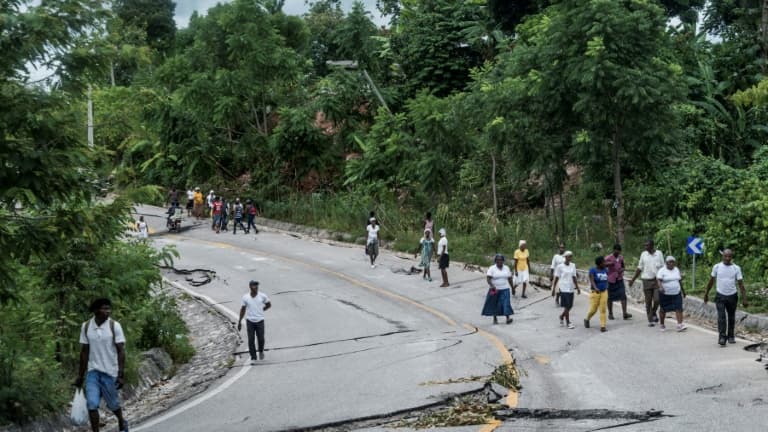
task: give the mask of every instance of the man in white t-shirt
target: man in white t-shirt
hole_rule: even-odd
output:
[[[375,217],[371,217],[369,220],[369,223],[366,228],[367,233],[366,248],[366,253],[369,257],[371,266],[371,268],[375,268],[375,261],[379,253],[379,237],[380,225]]]
[[[123,416],[118,391],[124,385],[125,355],[125,338],[121,325],[110,318],[111,312],[111,300],[104,298],[99,298],[92,302],[90,309],[94,315],[92,319],[82,324],[79,341],[81,345],[79,372],[75,385],[79,389],[85,382],[85,393],[92,431],[99,432],[100,422],[98,409],[102,397],[105,401],[107,408],[113,412],[118,420],[118,429],[122,432],[128,432],[128,424]]]
[[[246,318],[248,342],[249,352],[252,366],[259,359],[264,360],[265,334],[264,312],[271,308],[271,302],[267,295],[259,292],[259,282],[252,279],[249,283],[250,292],[245,294],[242,298],[242,303],[237,328],[239,332],[242,327],[242,319]],[[254,339],[258,340],[258,358],[256,348]]]
[[[188,217],[192,216],[192,212],[194,205],[194,192],[191,187],[187,190],[186,194],[187,196],[187,202],[186,206],[187,212]]]
[[[733,257],[733,253],[731,249],[727,249],[722,252],[722,262],[715,265],[712,270],[711,277],[706,288],[703,299],[704,303],[707,304],[709,292],[716,281],[716,293],[715,300],[718,316],[718,331],[719,335],[718,342],[723,348],[727,342],[733,344],[735,343],[735,314],[738,303],[737,284],[742,296],[742,304],[745,308],[748,306],[741,268],[732,262]]]
[[[559,306],[560,304],[560,291],[555,289],[554,281],[556,268],[565,262],[565,259],[563,255],[565,252],[565,243],[560,242],[558,246],[558,253],[553,256],[550,268],[550,275],[549,275],[551,286],[552,296],[555,297],[556,305]]]
[[[659,305],[659,295],[656,277],[658,270],[665,266],[664,257],[662,252],[655,249],[653,240],[650,239],[645,242],[645,249],[642,253],[639,260],[637,269],[629,285],[633,285],[639,275],[642,281],[644,297],[648,322],[648,326],[653,327],[658,320],[657,313]]]
[[[554,272],[553,291],[553,297],[556,289],[560,294],[561,298],[560,302],[563,308],[563,312],[559,315],[560,325],[567,325],[568,330],[576,328],[570,321],[569,310],[573,307],[574,297],[574,291],[581,293],[578,285],[576,267],[572,262],[573,253],[570,250],[563,253],[564,262],[558,265]]]
[[[447,270],[449,266],[450,260],[448,250],[448,244],[447,233],[445,228],[441,228],[439,231],[440,239],[437,246],[438,262],[438,266],[441,272],[442,283],[439,287],[448,287],[449,285]]]

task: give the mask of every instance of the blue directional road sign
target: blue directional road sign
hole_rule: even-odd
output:
[[[703,253],[704,244],[703,243],[703,239],[693,236],[689,236],[687,242],[687,253],[691,255],[698,255]]]

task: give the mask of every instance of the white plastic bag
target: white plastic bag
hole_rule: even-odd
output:
[[[86,399],[84,393],[82,389],[78,388],[76,391],[72,402],[70,418],[75,424],[80,425],[85,424],[88,420],[89,415],[88,414]]]

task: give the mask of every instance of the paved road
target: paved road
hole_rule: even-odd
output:
[[[503,362],[508,348],[524,373],[522,393],[508,401],[522,408],[558,408],[584,413],[584,418],[539,421],[518,419],[505,421],[497,430],[554,430],[583,431],[622,425],[618,431],[717,430],[764,431],[768,412],[768,376],[754,354],[743,350],[744,341],[721,350],[713,333],[695,327],[681,334],[645,327],[641,321],[610,321],[606,334],[594,328],[569,330],[559,327],[556,308],[546,292],[532,292],[527,300],[514,298],[515,323],[495,326],[479,315],[485,292],[484,274],[451,268],[449,289],[396,272],[414,263],[384,252],[376,269],[371,269],[361,247],[322,243],[270,231],[254,236],[218,234],[200,225],[176,235],[154,236],[157,246],[174,244],[181,254],[177,268],[207,267],[217,271],[219,279],[195,289],[236,314],[249,279],[258,279],[275,306],[267,314],[268,353],[265,362],[254,367],[239,365],[207,394],[144,424],[136,430],[253,431],[282,430],[381,414],[427,404],[449,393],[476,389],[478,384],[426,384],[487,373]],[[662,410],[671,416],[652,422],[594,418],[589,409],[631,411]],[[577,298],[573,315],[579,324],[586,310],[586,295]],[[141,213],[158,213],[152,208],[141,208]]]

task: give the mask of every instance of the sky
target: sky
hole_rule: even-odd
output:
[[[193,12],[197,10],[199,14],[205,14],[208,8],[214,6],[218,3],[225,3],[229,0],[176,0],[176,11],[175,18],[178,28],[186,27]],[[305,0],[286,0],[283,10],[287,15],[301,15],[307,11],[308,7]],[[376,0],[361,0],[365,5],[367,10],[371,12],[373,21],[378,25],[382,25],[387,24],[387,19],[381,17],[379,13],[376,9]],[[342,0],[342,5],[345,11],[349,10],[355,0]]]

